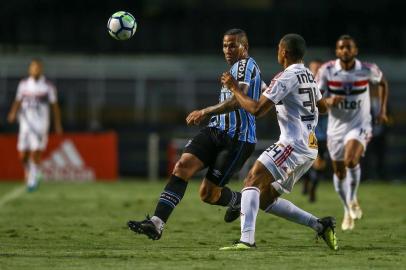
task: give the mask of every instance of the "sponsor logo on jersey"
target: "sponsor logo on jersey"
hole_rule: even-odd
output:
[[[243,80],[245,76],[245,72],[247,64],[247,59],[243,59],[239,61],[237,71],[237,79],[240,80],[242,79]]]

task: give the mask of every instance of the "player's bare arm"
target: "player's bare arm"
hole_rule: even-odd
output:
[[[63,132],[63,130],[61,122],[61,118],[60,109],[58,103],[52,103],[51,105],[54,117],[54,124],[55,132],[58,134],[62,134]]]
[[[231,74],[227,72],[224,72],[221,78],[221,81],[223,84],[225,86],[233,92],[234,96],[243,109],[247,110],[250,113],[258,117],[265,115],[275,104],[270,100],[264,96],[261,96],[258,102],[252,99],[245,94],[247,93],[242,92],[238,86],[237,82]]]
[[[11,108],[9,113],[7,119],[9,123],[14,123],[16,120],[17,113],[21,105],[21,101],[14,101]]]
[[[207,107],[203,109],[194,111],[189,114],[186,119],[187,125],[196,125],[200,124],[200,122],[213,115],[227,113],[239,108],[240,107],[238,102],[234,96],[233,96],[224,101],[215,105]],[[244,84],[239,84],[239,86],[238,86],[242,92],[247,93],[249,88],[248,85]]]
[[[387,80],[383,77],[381,81],[379,83],[379,93],[380,107],[380,111],[377,117],[378,124],[379,123],[386,123],[388,122],[387,109],[387,102],[389,89]]]

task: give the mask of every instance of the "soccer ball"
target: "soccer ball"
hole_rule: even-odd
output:
[[[131,38],[134,34],[136,32],[137,24],[135,19],[134,16],[127,12],[123,11],[119,11],[115,13],[109,18],[107,25],[107,28],[110,35],[114,38],[118,40],[127,40]]]

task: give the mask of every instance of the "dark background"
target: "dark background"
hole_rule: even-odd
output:
[[[85,1],[73,0],[69,1],[41,0],[16,0],[14,1],[0,1],[0,42],[4,50],[14,52],[24,50],[24,47],[37,46],[49,52],[84,52],[92,54],[117,52],[124,53],[175,53],[180,54],[213,53],[218,52],[220,38],[225,30],[234,27],[240,27],[247,31],[251,43],[258,47],[274,46],[282,35],[288,32],[297,32],[302,34],[310,46],[331,46],[339,34],[348,33],[355,36],[366,52],[375,51],[391,54],[406,53],[406,24],[403,1],[389,0],[385,1],[347,0],[334,1],[318,0],[309,1],[279,0],[233,0],[222,1],[208,0],[204,1],[192,0],[170,1],[166,0],[110,1]],[[139,24],[136,43],[119,44],[107,36],[105,26],[110,15],[116,10],[125,10],[133,13]]]

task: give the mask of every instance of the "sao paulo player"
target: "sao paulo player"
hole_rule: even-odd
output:
[[[19,83],[15,100],[8,115],[8,121],[11,123],[15,122],[18,114],[19,128],[18,143],[17,147],[20,158],[24,166],[26,182],[28,191],[34,191],[37,187],[40,174],[40,167],[41,156],[47,145],[50,118],[49,107],[50,104],[54,115],[54,127],[57,134],[62,134],[62,129],[59,105],[58,106],[56,90],[53,84],[48,81],[43,74],[43,63],[37,59],[33,59],[29,66],[29,77],[22,80]]]
[[[319,109],[323,113],[327,111],[328,106],[323,99],[312,74],[303,64],[303,57],[305,53],[305,41],[299,34],[287,34],[280,41],[278,51],[278,62],[284,67],[284,71],[277,75],[262,95],[258,102],[252,99],[239,90],[237,83],[229,73],[224,73],[222,77],[222,83],[233,92],[241,107],[258,117],[269,111],[272,106],[276,107],[278,121],[281,133],[278,141],[262,153],[253,166],[245,179],[241,202],[241,239],[232,246],[221,248],[221,250],[236,250],[249,249],[255,247],[255,225],[259,208],[267,212],[313,229],[326,243],[333,251],[338,249],[335,233],[335,219],[331,217],[319,218],[299,208],[286,199],[278,198],[285,193],[290,193],[295,183],[312,165],[317,156],[317,140],[314,132],[318,121]]]
[[[377,65],[363,62],[357,59],[358,49],[355,41],[350,35],[341,35],[336,42],[336,53],[337,59],[326,63],[320,69],[316,78],[320,89],[329,97],[343,97],[343,101],[332,107],[329,111],[327,134],[327,144],[331,159],[334,172],[333,180],[335,188],[344,205],[344,216],[342,224],[342,230],[352,230],[354,226],[354,220],[362,218],[362,212],[357,197],[357,191],[360,181],[361,170],[359,163],[361,157],[365,151],[371,135],[371,124],[370,101],[369,84],[380,84],[380,111],[376,121],[383,123],[388,120],[386,110],[388,91],[388,84]]]

